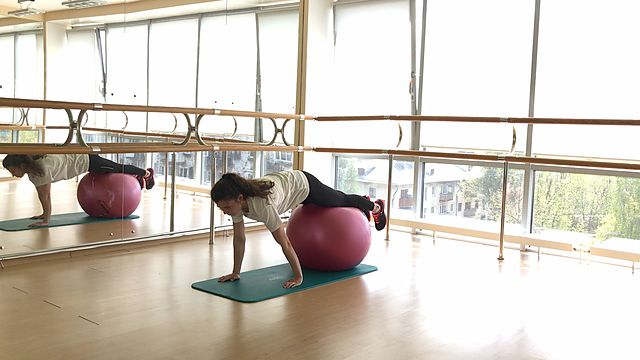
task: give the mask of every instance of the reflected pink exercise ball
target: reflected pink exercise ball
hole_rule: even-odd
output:
[[[296,252],[302,267],[315,270],[326,271],[339,271],[351,269],[359,264],[367,254],[371,243],[371,228],[362,211],[356,208],[348,207],[322,207],[309,204],[296,207],[292,213],[286,228],[286,233]]]
[[[120,218],[129,216],[135,211],[139,204],[141,199],[141,191],[139,183],[133,175],[120,173],[108,173],[104,174],[88,173],[81,180],[77,188],[77,198],[80,205],[87,214],[94,217],[105,218]]]

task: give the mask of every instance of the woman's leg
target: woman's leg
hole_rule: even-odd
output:
[[[145,187],[150,190],[154,185],[152,169],[150,170],[145,170],[132,165],[123,165],[101,157],[97,155],[89,155],[89,172],[101,174],[108,173],[124,173],[134,175],[140,184],[141,189]]]
[[[315,176],[303,171],[309,182],[309,195],[303,202],[303,204],[311,203],[323,207],[354,207],[362,210],[366,212],[374,210],[374,203],[363,196],[352,194],[346,194],[340,191],[334,189],[320,182]]]
[[[146,175],[147,171],[132,165],[123,165],[101,157],[97,155],[89,155],[89,172],[100,173],[125,173],[129,174],[136,175],[142,178]]]
[[[315,176],[303,171],[309,182],[309,194],[306,199],[301,203],[306,204],[312,204],[324,207],[354,207],[360,209],[368,220],[370,220],[370,212],[377,211],[372,214],[374,219],[376,229],[379,231],[385,228],[386,224],[386,216],[384,212],[384,202],[379,199],[374,203],[366,197],[358,195],[344,193],[327,186],[319,181]],[[376,205],[378,205],[376,210]]]

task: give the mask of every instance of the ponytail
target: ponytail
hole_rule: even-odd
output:
[[[256,197],[267,198],[267,196],[271,194],[271,190],[274,185],[273,181],[261,179],[253,179],[249,180],[242,177],[235,173],[225,173],[218,182],[216,182],[211,191],[211,197],[214,202],[224,200],[235,199],[241,195],[245,197]]]
[[[35,161],[46,157],[46,155],[27,155],[9,154],[3,159],[2,163],[4,168],[12,167],[16,168],[24,166],[25,172],[29,174],[33,174],[37,176],[44,176],[44,169],[41,163]]]

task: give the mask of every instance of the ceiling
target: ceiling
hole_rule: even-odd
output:
[[[23,31],[41,28],[43,21],[60,23],[70,26],[91,23],[107,23],[136,21],[149,19],[219,11],[232,10],[282,4],[298,3],[298,0],[215,0],[211,1],[193,0],[108,0],[106,5],[84,9],[71,9],[62,5],[63,0],[37,0],[25,2],[21,4],[16,0],[0,0],[0,32],[10,32]],[[42,14],[23,17],[17,17],[6,14],[10,11],[17,10],[28,6],[46,11]]]

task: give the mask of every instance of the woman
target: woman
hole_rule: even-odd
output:
[[[36,188],[43,210],[42,214],[31,218],[41,220],[28,226],[48,226],[52,211],[51,202],[51,183],[72,178],[89,171],[96,173],[125,173],[133,175],[137,178],[141,188],[151,189],[155,184],[153,176],[154,172],[151,167],[146,170],[130,165],[122,165],[96,155],[78,154],[52,154],[48,155],[7,155],[3,160],[3,167],[9,171],[14,177],[22,178],[26,173]]]
[[[384,213],[384,202],[380,199],[373,202],[366,197],[355,195],[350,195],[333,189],[323,184],[315,176],[303,171],[294,170],[270,174],[258,179],[250,180],[245,179],[234,173],[227,173],[214,185],[211,191],[211,198],[224,213],[232,216],[233,222],[233,228],[234,264],[232,273],[218,278],[219,282],[234,281],[240,279],[240,273],[245,247],[245,232],[243,220],[243,216],[263,222],[280,246],[294,273],[294,277],[283,284],[283,288],[291,288],[300,285],[303,281],[303,275],[298,258],[287,236],[279,215],[293,208],[299,204],[312,204],[323,207],[354,207],[360,209],[369,220],[372,213],[377,230],[382,230],[386,225],[386,217]]]

